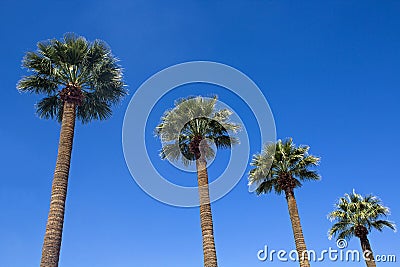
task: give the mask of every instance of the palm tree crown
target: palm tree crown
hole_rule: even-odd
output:
[[[18,83],[17,88],[22,92],[28,92],[45,95],[45,97],[37,103],[37,114],[42,118],[55,118],[61,122],[64,102],[69,102],[74,103],[77,107],[76,117],[84,123],[97,119],[102,120],[107,118],[112,114],[111,105],[116,103],[127,93],[122,78],[122,69],[117,63],[118,60],[112,55],[110,50],[104,42],[97,40],[90,44],[84,37],[78,37],[73,34],[66,34],[62,40],[55,39],[37,43],[38,50],[34,52],[27,52],[23,60],[23,66],[31,71],[31,75],[23,77]]]
[[[327,217],[332,221],[336,221],[328,233],[328,234],[331,239],[334,235],[339,239],[349,239],[354,236],[361,238],[365,238],[369,234],[372,229],[376,229],[381,232],[386,226],[394,230],[396,225],[392,222],[380,218],[389,216],[389,209],[383,205],[380,199],[372,195],[368,195],[364,197],[361,195],[354,192],[350,194],[345,194],[345,196],[340,198],[338,202],[335,205],[335,210],[330,213]]]
[[[256,193],[258,194],[271,192],[273,190],[278,194],[284,192],[288,194],[293,194],[293,189],[302,186],[302,181],[313,180],[319,180],[320,176],[315,170],[311,170],[310,167],[317,166],[319,162],[320,158],[308,154],[309,146],[303,146],[295,147],[291,138],[284,142],[279,140],[274,144],[266,145],[261,153],[254,155],[251,164],[254,168],[249,172],[249,184],[257,184]]]
[[[156,128],[156,135],[160,137],[163,145],[160,155],[164,160],[166,158],[174,161],[181,160],[187,165],[198,159],[203,155],[205,159],[212,158],[215,154],[210,144],[214,143],[217,148],[229,148],[234,144],[238,143],[238,139],[228,134],[237,132],[240,128],[239,124],[232,123],[229,119],[233,112],[227,109],[216,110],[217,97],[209,98],[205,98],[198,96],[178,100],[175,104],[175,108],[165,112],[161,119],[161,123]]]

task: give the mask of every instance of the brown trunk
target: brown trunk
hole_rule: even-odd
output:
[[[291,223],[295,241],[296,249],[299,255],[300,267],[310,267],[310,266],[307,253],[304,252],[307,250],[306,247],[299,216],[298,210],[295,198],[293,192],[286,192],[286,196]]]
[[[362,247],[363,254],[367,267],[376,267],[376,263],[375,262],[370,244],[368,239],[366,235],[365,237],[360,238],[361,247]]]
[[[206,162],[204,158],[200,157],[196,162],[197,171],[198,179],[199,197],[200,201],[200,215],[202,234],[203,251],[204,263],[204,267],[217,267],[217,261],[213,229],[212,213],[211,210],[209,193],[208,182],[208,176]]]
[[[67,189],[71,155],[74,133],[76,111],[75,110],[75,104],[66,102],[64,104],[60,135],[56,165],[53,179],[51,196],[50,207],[42,251],[42,255],[40,267],[57,267],[58,265],[62,236]]]

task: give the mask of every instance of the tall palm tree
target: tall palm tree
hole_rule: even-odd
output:
[[[127,93],[122,78],[122,71],[115,58],[106,44],[99,40],[90,43],[85,38],[76,36],[72,34],[66,34],[62,40],[54,39],[37,43],[38,50],[34,52],[27,52],[23,60],[23,66],[30,71],[30,75],[24,77],[18,82],[17,89],[22,92],[29,92],[45,96],[36,104],[36,110],[39,117],[49,119],[57,119],[61,124],[60,135],[56,165],[53,179],[50,206],[42,251],[40,267],[54,267],[58,266],[61,243],[69,172],[75,124],[76,119],[86,123],[96,119],[103,120],[108,118],[112,114],[111,106],[117,103]]]
[[[310,181],[321,179],[316,171],[311,169],[311,167],[317,166],[319,162],[319,158],[308,154],[309,146],[303,146],[295,147],[291,138],[284,142],[279,140],[274,144],[266,145],[261,153],[254,155],[251,164],[254,168],[249,172],[249,184],[255,184],[257,194],[269,193],[273,191],[279,195],[285,192],[296,247],[299,257],[301,267],[310,266],[307,253],[305,253],[306,247],[303,234],[294,193],[294,189],[302,186],[302,182],[312,180]]]
[[[198,96],[180,100],[175,102],[175,108],[165,112],[161,119],[161,123],[156,128],[156,133],[163,143],[163,147],[160,154],[161,158],[176,161],[181,160],[186,166],[195,161],[197,173],[200,204],[200,215],[202,235],[204,264],[205,267],[217,267],[217,260],[214,239],[212,214],[211,210],[208,183],[207,161],[215,155],[211,145],[213,142],[217,148],[229,148],[234,144],[238,143],[237,139],[228,134],[237,132],[240,128],[239,125],[229,121],[232,112],[227,109],[216,110],[216,104],[217,98],[205,98]]]
[[[358,237],[360,240],[361,246],[367,267],[374,267],[376,266],[374,258],[368,237],[368,235],[373,228],[382,231],[386,226],[395,231],[395,223],[380,218],[382,217],[387,217],[389,213],[389,209],[383,205],[380,199],[372,195],[363,196],[354,192],[350,194],[345,194],[345,196],[340,198],[336,204],[335,202],[335,210],[330,213],[327,217],[332,221],[336,221],[328,232],[329,238],[336,237],[339,239],[349,239],[354,236]]]

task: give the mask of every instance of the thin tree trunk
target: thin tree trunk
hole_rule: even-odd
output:
[[[64,104],[60,135],[56,165],[53,179],[51,196],[50,207],[42,251],[42,255],[40,267],[57,267],[58,265],[62,236],[65,208],[65,204],[66,198],[72,148],[74,133],[76,111],[75,110],[75,104],[66,102]]]
[[[305,241],[304,238],[300,221],[297,205],[293,192],[286,192],[286,199],[288,204],[288,208],[294,236],[296,248],[299,258],[300,267],[310,267],[310,266],[307,253],[304,252],[308,249],[306,249]]]
[[[368,238],[365,236],[364,238],[360,238],[361,247],[362,247],[363,254],[367,267],[376,267],[376,265],[372,251]]]
[[[203,251],[204,263],[204,267],[217,267],[217,261],[213,229],[213,224],[209,193],[208,182],[208,175],[207,171],[206,160],[202,157],[196,161],[199,193],[200,203],[200,215],[202,234]]]

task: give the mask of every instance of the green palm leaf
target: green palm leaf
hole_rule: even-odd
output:
[[[71,34],[66,34],[62,40],[54,39],[37,43],[38,50],[34,52],[27,52],[22,62],[23,67],[27,68],[31,74],[22,78],[18,83],[17,87],[19,91],[44,95],[44,98],[37,103],[36,110],[39,117],[49,119],[56,119],[61,122],[63,104],[64,100],[60,97],[62,90],[71,87],[77,88],[81,93],[81,98],[77,103],[77,118],[84,123],[90,122],[92,120],[103,120],[109,118],[112,113],[111,106],[119,102],[127,93],[125,85],[122,78],[122,69],[118,64],[118,59],[113,56],[110,49],[103,41],[97,40],[91,43],[84,38]]]
[[[240,125],[229,121],[233,111],[226,109],[216,110],[217,97],[209,98],[205,98],[198,96],[179,99],[175,103],[175,108],[166,111],[161,119],[161,123],[155,128],[155,134],[160,138],[163,143],[163,147],[160,153],[161,158],[166,158],[175,161],[181,160],[186,166],[195,161],[198,155],[193,150],[194,141],[198,142],[197,147],[201,146],[206,160],[214,157],[215,153],[211,145],[214,144],[218,149],[223,148],[231,148],[231,146],[239,143],[238,138],[230,136],[240,130]]]
[[[283,142],[279,140],[275,143],[266,145],[260,154],[255,154],[251,163],[252,168],[249,173],[249,185],[255,185],[257,194],[267,193],[274,191],[279,194],[286,190],[292,191],[294,188],[302,187],[302,182],[310,180],[319,180],[320,176],[316,171],[310,168],[317,166],[319,162],[319,158],[308,154],[309,146],[302,146],[296,147],[291,138]]]
[[[345,194],[345,196],[340,198],[336,204],[335,202],[335,209],[327,215],[330,220],[335,222],[328,233],[329,238],[336,237],[339,239],[343,238],[348,239],[356,235],[356,231],[357,227],[364,227],[369,232],[374,229],[381,231],[386,227],[395,230],[395,224],[387,220],[381,219],[381,217],[386,218],[389,214],[389,209],[382,204],[380,199],[372,195],[363,196],[354,192],[350,194]]]

